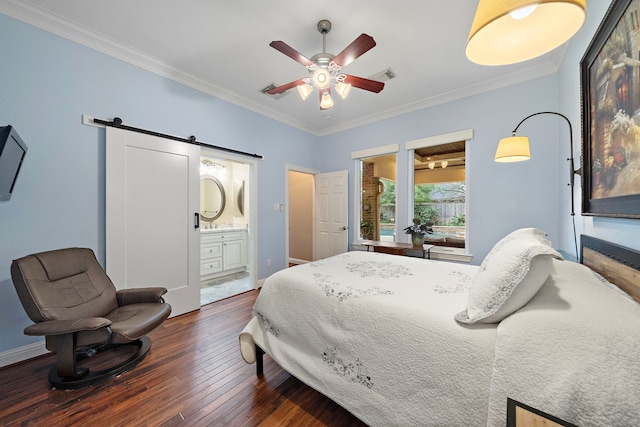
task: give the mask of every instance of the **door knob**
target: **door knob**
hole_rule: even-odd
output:
[[[344,226],[340,228],[340,230],[345,231],[348,229],[346,228],[348,227]]]

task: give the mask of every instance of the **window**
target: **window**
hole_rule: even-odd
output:
[[[408,142],[406,147],[413,150],[413,218],[419,218],[421,223],[426,223],[432,225],[433,233],[425,235],[425,242],[439,247],[458,248],[461,253],[465,253],[467,246],[467,232],[466,215],[468,208],[466,202],[466,139],[472,138],[472,131],[463,131],[431,138]]]
[[[352,157],[356,162],[356,187],[360,195],[356,212],[356,223],[360,225],[356,240],[373,240],[396,241],[396,160],[397,144],[391,145],[352,153]]]
[[[360,226],[360,238],[366,240],[395,241],[396,226],[395,215],[396,196],[395,189],[396,158],[395,154],[360,159],[361,181]]]

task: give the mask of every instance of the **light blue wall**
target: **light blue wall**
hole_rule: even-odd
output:
[[[588,1],[587,5],[588,9],[587,20],[580,32],[572,38],[561,67],[559,71],[560,107],[569,117],[574,125],[574,154],[576,161],[580,158],[581,136],[580,125],[581,121],[580,112],[580,87],[579,64],[605,14],[609,5],[609,1]],[[640,249],[640,220],[621,219],[576,215],[576,222],[578,233],[582,233],[620,244],[635,249]],[[581,212],[581,187],[576,185],[576,211]],[[567,227],[564,238],[568,240],[570,231]],[[564,154],[565,158],[568,153],[568,148]]]
[[[128,124],[176,135],[193,135],[205,142],[264,155],[259,164],[258,221],[258,278],[264,278],[285,266],[285,214],[272,209],[274,203],[285,203],[285,163],[323,171],[348,170],[353,179],[352,151],[399,142],[398,199],[406,201],[409,157],[404,145],[406,141],[472,128],[476,134],[468,147],[470,250],[477,265],[500,237],[515,228],[531,226],[546,230],[557,247],[573,253],[572,227],[569,214],[568,165],[564,160],[568,155],[566,123],[555,116],[540,116],[526,122],[520,130],[531,138],[532,160],[523,163],[499,164],[492,161],[498,140],[508,135],[519,121],[533,112],[549,110],[566,114],[573,123],[576,161],[580,156],[580,102],[579,61],[605,12],[608,2],[588,2],[588,22],[570,43],[559,73],[320,138],[290,127],[45,32],[0,14],[0,124],[14,124],[30,148],[12,201],[0,203],[0,352],[35,342],[21,333],[29,322],[15,294],[9,272],[10,260],[33,252],[68,246],[86,246],[94,249],[104,264],[104,130],[80,124],[83,113],[104,119],[119,116]],[[583,232],[639,249],[640,221],[580,217],[580,181],[575,189],[578,233]],[[399,203],[397,219],[410,221],[409,208]],[[266,258],[272,259],[272,268],[266,268]],[[354,198],[352,178],[349,197]]]
[[[509,164],[494,163],[493,156],[499,139],[510,135],[511,130],[524,118],[535,112],[552,111],[564,114],[572,122],[575,166],[580,167],[581,149],[580,84],[579,63],[605,14],[610,2],[587,0],[587,20],[581,30],[570,41],[558,73],[534,80],[440,105],[322,138],[322,165],[325,170],[348,169],[353,176],[356,167],[350,156],[352,151],[395,143],[400,143],[397,179],[397,218],[410,224],[411,213],[404,202],[408,197],[409,156],[403,146],[406,141],[472,128],[476,135],[467,148],[470,214],[467,220],[472,263],[479,264],[495,242],[507,232],[520,227],[537,227],[546,231],[556,247],[575,256],[574,237],[570,202],[574,196],[576,235],[584,233],[640,250],[640,221],[587,216],[581,216],[581,180],[577,175],[573,195],[569,188],[569,166],[566,160],[569,156],[568,127],[564,119],[551,115],[536,116],[522,125],[518,134],[530,136],[532,158],[528,162]],[[392,91],[393,80],[386,86]],[[354,197],[352,181],[350,195]],[[350,219],[354,216],[351,206]]]
[[[13,197],[9,202],[0,202],[0,352],[34,342],[36,338],[25,337],[21,330],[31,322],[24,313],[10,279],[10,261],[30,253],[68,246],[84,246],[93,248],[103,266],[105,245],[104,198],[104,130],[82,124],[81,117],[86,114],[106,120],[118,115],[127,124],[175,135],[196,136],[200,141],[263,155],[265,160],[258,161],[259,190],[258,195],[258,277],[263,278],[285,267],[284,213],[273,211],[273,204],[285,202],[285,163],[320,169],[314,152],[318,145],[316,137],[97,52],[0,14],[0,125],[14,125],[29,148]],[[266,258],[272,258],[272,267],[266,268]]]
[[[354,173],[354,161],[350,159],[352,151],[395,143],[400,143],[397,176],[397,221],[403,227],[410,224],[411,216],[407,204],[409,175],[414,165],[405,148],[405,142],[467,129],[474,129],[474,137],[467,145],[468,202],[471,214],[467,217],[468,230],[467,235],[474,264],[479,264],[494,244],[508,232],[521,227],[537,227],[546,231],[555,244],[559,241],[561,224],[558,218],[558,201],[560,192],[569,197],[568,188],[557,184],[560,178],[558,169],[559,147],[557,128],[554,116],[543,116],[537,121],[522,127],[522,132],[530,137],[532,154],[531,161],[518,163],[495,163],[494,158],[498,140],[508,136],[522,118],[539,111],[557,111],[557,77],[555,74],[524,83],[447,103],[323,138],[322,165],[329,169],[347,169]],[[392,80],[387,87],[392,90]]]

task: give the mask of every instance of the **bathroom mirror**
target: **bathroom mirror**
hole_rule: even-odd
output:
[[[236,202],[234,206],[234,215],[240,217],[244,216],[244,180],[234,181],[234,193],[236,198]]]
[[[223,185],[216,177],[209,175],[201,175],[200,194],[200,215],[202,220],[207,221],[213,221],[219,217],[224,211],[226,203],[226,197]]]

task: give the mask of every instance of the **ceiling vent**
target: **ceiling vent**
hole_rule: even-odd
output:
[[[279,86],[274,82],[268,85],[262,89],[260,91],[264,94],[269,96],[270,98],[279,99],[289,94],[290,92],[289,90],[273,95],[266,93],[270,90],[275,88]]]
[[[383,82],[390,80],[396,77],[396,75],[391,68],[386,68],[386,69],[373,75],[368,77],[370,79],[378,81]]]

